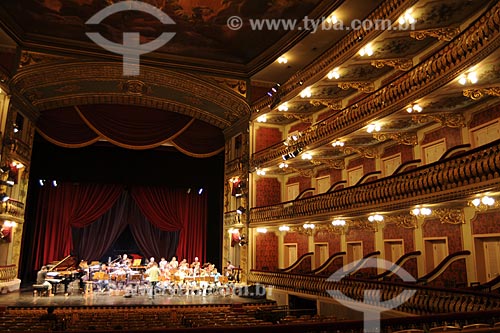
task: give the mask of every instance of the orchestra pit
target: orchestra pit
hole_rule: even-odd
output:
[[[0,331],[26,332],[118,332],[381,333],[500,332],[500,2],[496,0],[0,0]]]

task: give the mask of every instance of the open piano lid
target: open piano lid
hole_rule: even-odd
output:
[[[71,255],[66,256],[66,257],[59,261],[54,263],[49,269],[49,271],[63,271],[72,270],[76,269],[77,265],[77,261],[75,257]]]

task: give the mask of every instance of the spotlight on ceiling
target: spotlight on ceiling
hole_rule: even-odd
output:
[[[246,210],[243,206],[239,206],[236,211],[237,213],[241,215],[242,214],[246,212]]]

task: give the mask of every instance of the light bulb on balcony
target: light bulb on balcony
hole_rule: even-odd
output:
[[[285,64],[289,61],[288,60],[286,57],[282,56],[278,58],[277,61],[280,64]]]
[[[310,87],[309,87],[305,88],[305,89],[301,91],[300,96],[302,98],[310,98],[312,96],[312,92]]]
[[[370,124],[369,126],[368,124],[367,131],[368,133],[377,132],[379,132],[381,130],[381,126],[378,124]]]
[[[478,82],[478,78],[476,72],[470,72],[469,74],[468,72],[467,78],[470,83],[474,84]]]
[[[368,44],[359,50],[358,54],[363,57],[364,56],[372,56],[374,52],[370,44]]]
[[[334,147],[343,147],[345,143],[341,141],[337,141],[339,140],[336,141],[331,144]]]
[[[345,226],[346,222],[345,220],[337,219],[336,219],[331,222],[333,226]]]
[[[332,80],[333,79],[339,79],[340,77],[339,69],[338,67],[334,69],[327,74],[328,79]]]
[[[288,111],[288,105],[286,102],[278,106],[278,111],[280,111],[284,112]]]
[[[369,222],[382,222],[384,219],[385,218],[381,215],[377,214],[373,215],[370,215],[368,218]]]
[[[481,203],[481,199],[479,198],[477,198],[473,200],[472,201],[471,203],[476,207],[478,207]]]
[[[279,231],[285,232],[283,231],[289,231],[290,229],[290,227],[285,225],[283,225],[279,227]]]
[[[312,155],[309,153],[304,153],[301,158],[304,160],[310,160],[312,159]]]
[[[257,122],[262,123],[268,122],[267,121],[267,117],[266,115],[262,115],[257,118]]]
[[[495,200],[492,198],[488,196],[485,196],[481,198],[481,203],[483,203],[485,205],[489,206],[493,206],[495,204]]]
[[[258,228],[255,230],[259,233],[267,233],[267,229],[265,228]]]

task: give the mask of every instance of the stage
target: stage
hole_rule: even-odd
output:
[[[237,295],[208,295],[204,296],[200,295],[155,295],[154,298],[148,295],[134,295],[130,297],[125,297],[125,295],[115,295],[108,292],[98,292],[88,293],[72,292],[67,295],[63,293],[58,293],[53,296],[34,296],[33,289],[27,288],[20,291],[0,295],[0,307],[16,308],[19,307],[27,308],[52,306],[57,307],[130,307],[163,306],[167,307],[172,306],[205,306],[209,305],[220,306],[228,305],[227,306],[251,304],[271,304],[274,302],[263,299],[235,296]]]

